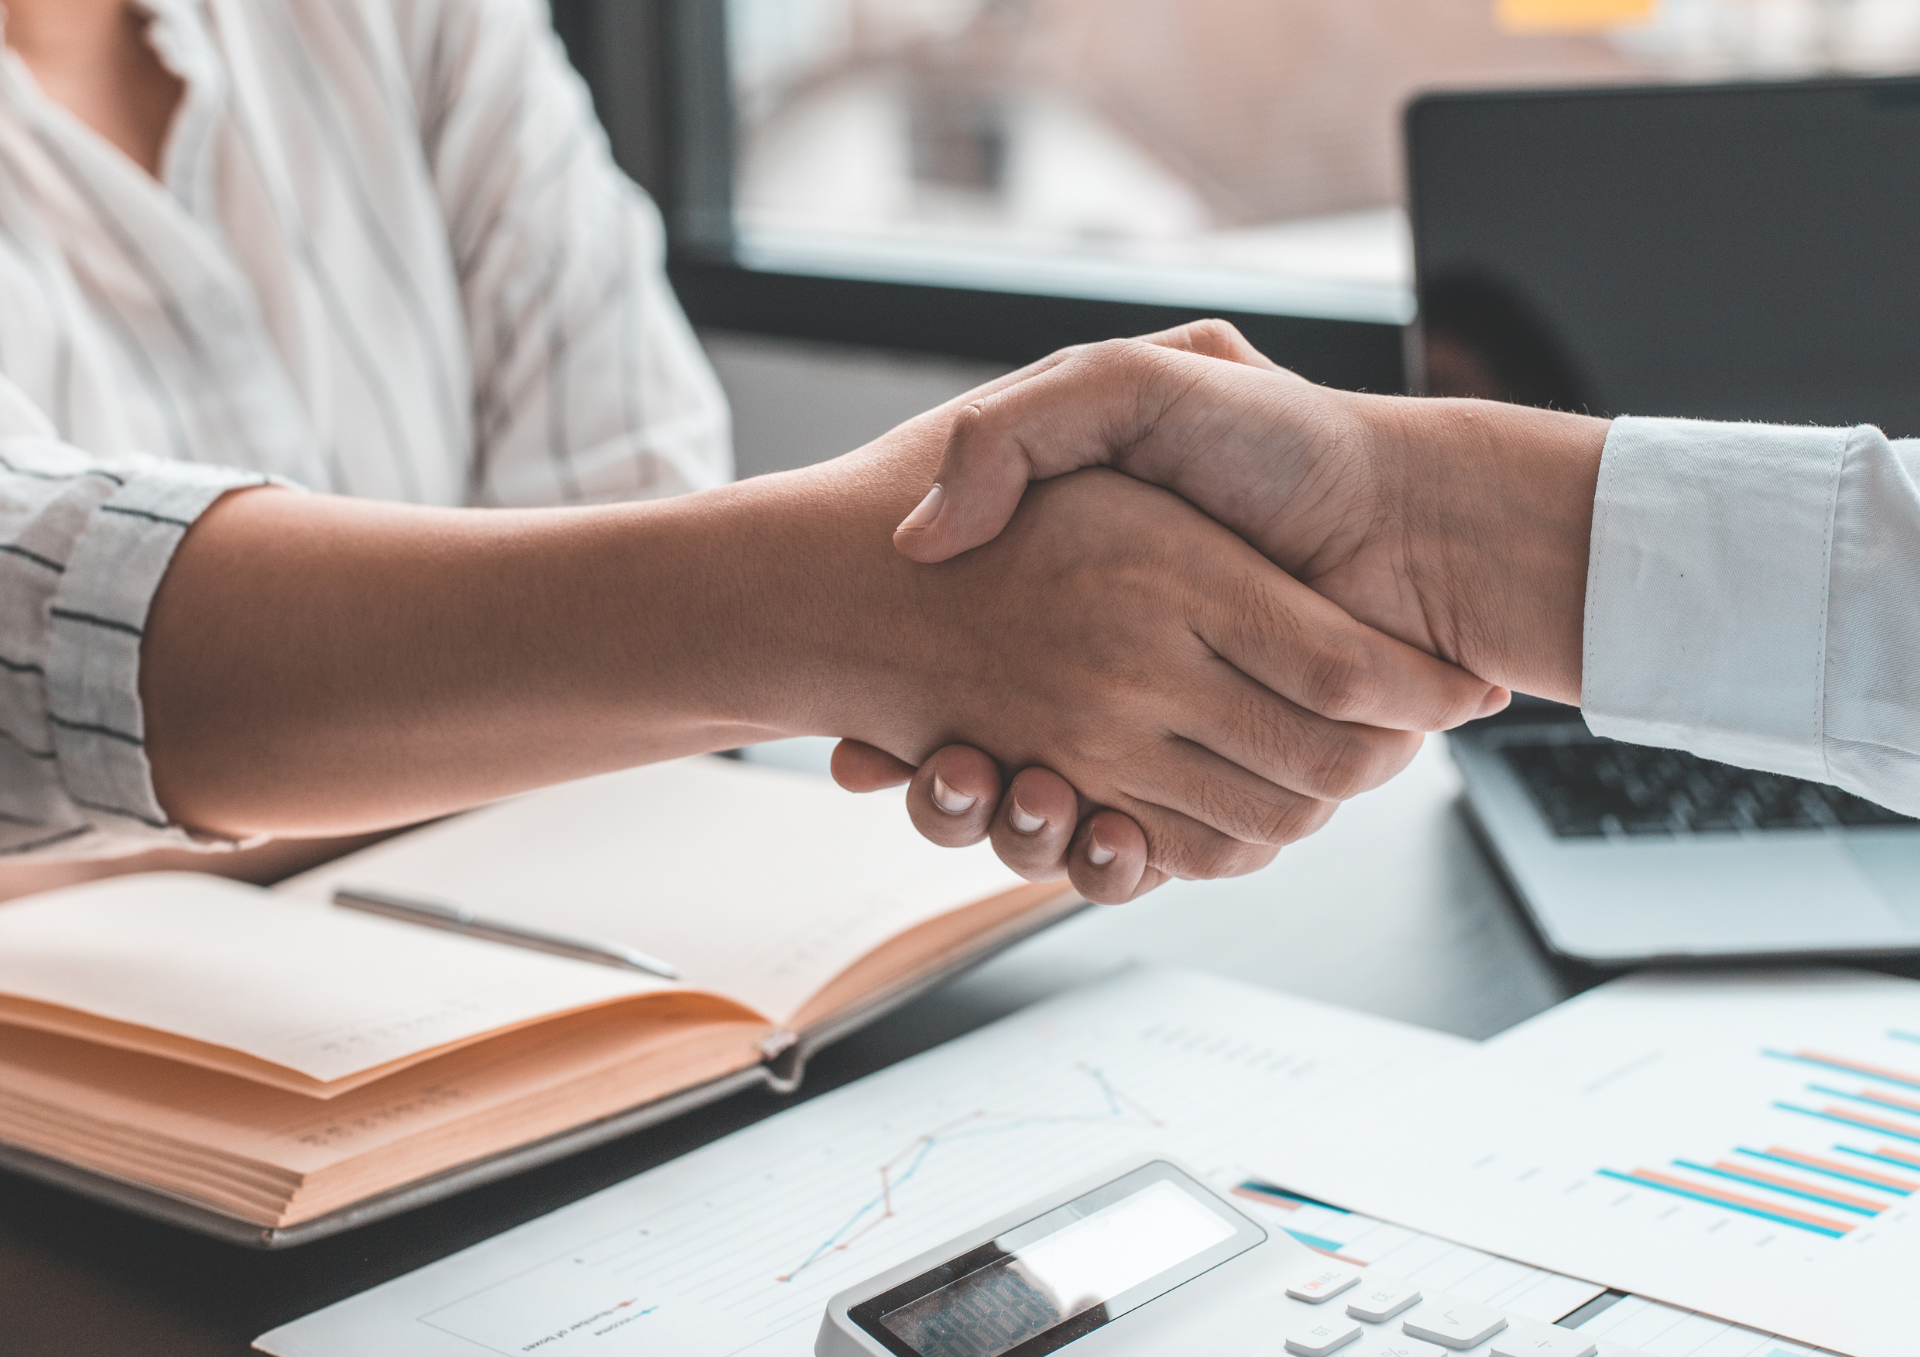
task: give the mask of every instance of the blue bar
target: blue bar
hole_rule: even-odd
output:
[[[1291,1236],[1310,1247],[1330,1253],[1338,1253],[1344,1246],[1334,1241],[1302,1231],[1288,1228],[1283,1226],[1283,1230]]]
[[[1855,1118],[1814,1110],[1783,1102],[1774,1102],[1773,1107],[1847,1126],[1857,1131],[1909,1141],[1920,1144],[1920,1134],[1913,1134],[1889,1129],[1861,1121]]]
[[[1920,1091],[1920,1079],[1864,1071],[1834,1062],[1765,1048],[1761,1053],[1764,1057],[1808,1065],[1827,1070],[1844,1073],[1857,1077],[1880,1080]]]
[[[1894,1039],[1911,1042],[1920,1043],[1920,1034],[1897,1030],[1890,1030],[1887,1035]]]
[[[1257,1180],[1246,1180],[1237,1185],[1241,1190],[1296,1203],[1313,1206],[1343,1215],[1349,1213],[1344,1210],[1312,1198]]]
[[[1809,1200],[1830,1208],[1870,1217],[1877,1215],[1882,1208],[1866,1208],[1835,1200],[1813,1191],[1786,1187],[1742,1174],[1682,1160],[1674,1160],[1675,1165],[1689,1170],[1725,1178],[1757,1188]]]
[[[1909,1116],[1920,1116],[1920,1112],[1892,1103],[1882,1101],[1869,1094],[1855,1094],[1823,1086],[1811,1084],[1807,1086],[1809,1090],[1826,1095],[1864,1103],[1872,1107]]]
[[[1890,1165],[1908,1172],[1920,1172],[1920,1166],[1897,1159],[1836,1144],[1833,1148],[1838,1152],[1844,1153]]]
[[[1910,1190],[1852,1175],[1837,1170],[1808,1165],[1769,1153],[1740,1148],[1735,1153],[1746,1156],[1770,1161],[1799,1171],[1823,1175],[1861,1186],[1905,1196],[1911,1195]]]
[[[1743,1213],[1836,1239],[1845,1237],[1845,1232],[1811,1224],[1762,1210],[1720,1200],[1704,1194],[1691,1192],[1601,1168],[1598,1173],[1639,1187],[1667,1192],[1674,1195],[1731,1211]]]

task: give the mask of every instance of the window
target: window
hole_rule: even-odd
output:
[[[733,125],[730,249],[740,265],[769,271],[1399,324],[1412,318],[1411,257],[1401,203],[1399,112],[1413,92],[1446,86],[1632,82],[1913,69],[1920,64],[1920,0],[946,0],[728,0],[724,11]]]

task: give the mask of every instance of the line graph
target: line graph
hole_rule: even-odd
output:
[[[1242,1156],[1311,1105],[1433,1065],[1458,1050],[1455,1040],[1197,976],[1143,970],[1040,1005],[830,1093],[810,1099],[585,1201],[525,1233],[552,1237],[535,1258],[520,1257],[496,1282],[435,1308],[435,1324],[507,1353],[544,1338],[543,1357],[616,1351],[732,1354],[751,1349],[760,1357],[809,1351],[823,1308],[836,1292],[1128,1155],[1168,1153],[1224,1186],[1240,1179]],[[570,1325],[635,1295],[660,1308],[605,1341]],[[1344,1222],[1289,1222],[1343,1240]]]
[[[891,1158],[877,1166],[879,1189],[796,1266],[774,1278],[778,1283],[788,1283],[827,1256],[843,1251],[896,1215],[893,1192],[915,1178],[937,1147],[963,1138],[1012,1132],[1039,1125],[1062,1125],[1135,1121],[1140,1127],[1159,1128],[1166,1124],[1115,1087],[1101,1069],[1077,1061],[1072,1068],[1092,1081],[1104,1099],[1105,1109],[1094,1113],[1034,1116],[998,1112],[985,1108],[974,1109],[914,1138]]]

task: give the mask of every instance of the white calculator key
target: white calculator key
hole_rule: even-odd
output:
[[[1341,1357],[1451,1357],[1447,1350],[1425,1341],[1390,1332],[1367,1333],[1365,1340],[1351,1350],[1342,1352]]]
[[[1356,1285],[1360,1278],[1359,1270],[1335,1264],[1330,1264],[1287,1284],[1286,1294],[1295,1299],[1316,1304],[1323,1302]]]
[[[1431,1341],[1456,1350],[1466,1350],[1477,1346],[1506,1328],[1508,1323],[1504,1314],[1488,1307],[1443,1295],[1434,1295],[1413,1316],[1402,1323],[1403,1331],[1410,1336]]]
[[[1413,1284],[1369,1271],[1360,1290],[1348,1298],[1346,1308],[1348,1314],[1360,1320],[1377,1323],[1387,1321],[1419,1302],[1422,1298],[1420,1290]]]
[[[1593,1357],[1597,1350],[1596,1343],[1570,1330],[1547,1324],[1529,1323],[1502,1335],[1492,1344],[1491,1357]]]
[[[1298,1357],[1325,1357],[1359,1338],[1363,1332],[1360,1325],[1334,1312],[1321,1318],[1301,1320],[1288,1330],[1285,1340],[1285,1349]]]

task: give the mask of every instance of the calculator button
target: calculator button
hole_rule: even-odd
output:
[[[1348,1351],[1342,1352],[1341,1357],[1451,1357],[1447,1350],[1430,1343],[1399,1334],[1375,1332],[1365,1335],[1365,1341]]]
[[[1595,1343],[1570,1330],[1547,1324],[1528,1323],[1503,1335],[1492,1344],[1491,1357],[1593,1357],[1597,1350]]]
[[[1356,1269],[1335,1265],[1329,1265],[1289,1283],[1285,1291],[1288,1296],[1305,1302],[1317,1304],[1336,1296],[1357,1284],[1361,1275]]]
[[[1410,1283],[1369,1272],[1359,1290],[1348,1298],[1346,1309],[1348,1314],[1360,1320],[1377,1323],[1387,1321],[1419,1302],[1422,1297],[1418,1288]],[[1542,1357],[1558,1357],[1554,1354],[1543,1354]]]
[[[1466,1350],[1477,1346],[1506,1328],[1508,1321],[1502,1313],[1491,1308],[1444,1295],[1436,1295],[1421,1306],[1414,1316],[1404,1321],[1402,1327],[1407,1335],[1437,1343],[1456,1350]]]
[[[1362,1330],[1359,1324],[1337,1314],[1329,1314],[1322,1318],[1300,1321],[1288,1331],[1285,1340],[1285,1349],[1298,1357],[1322,1357],[1344,1347],[1361,1336]]]

